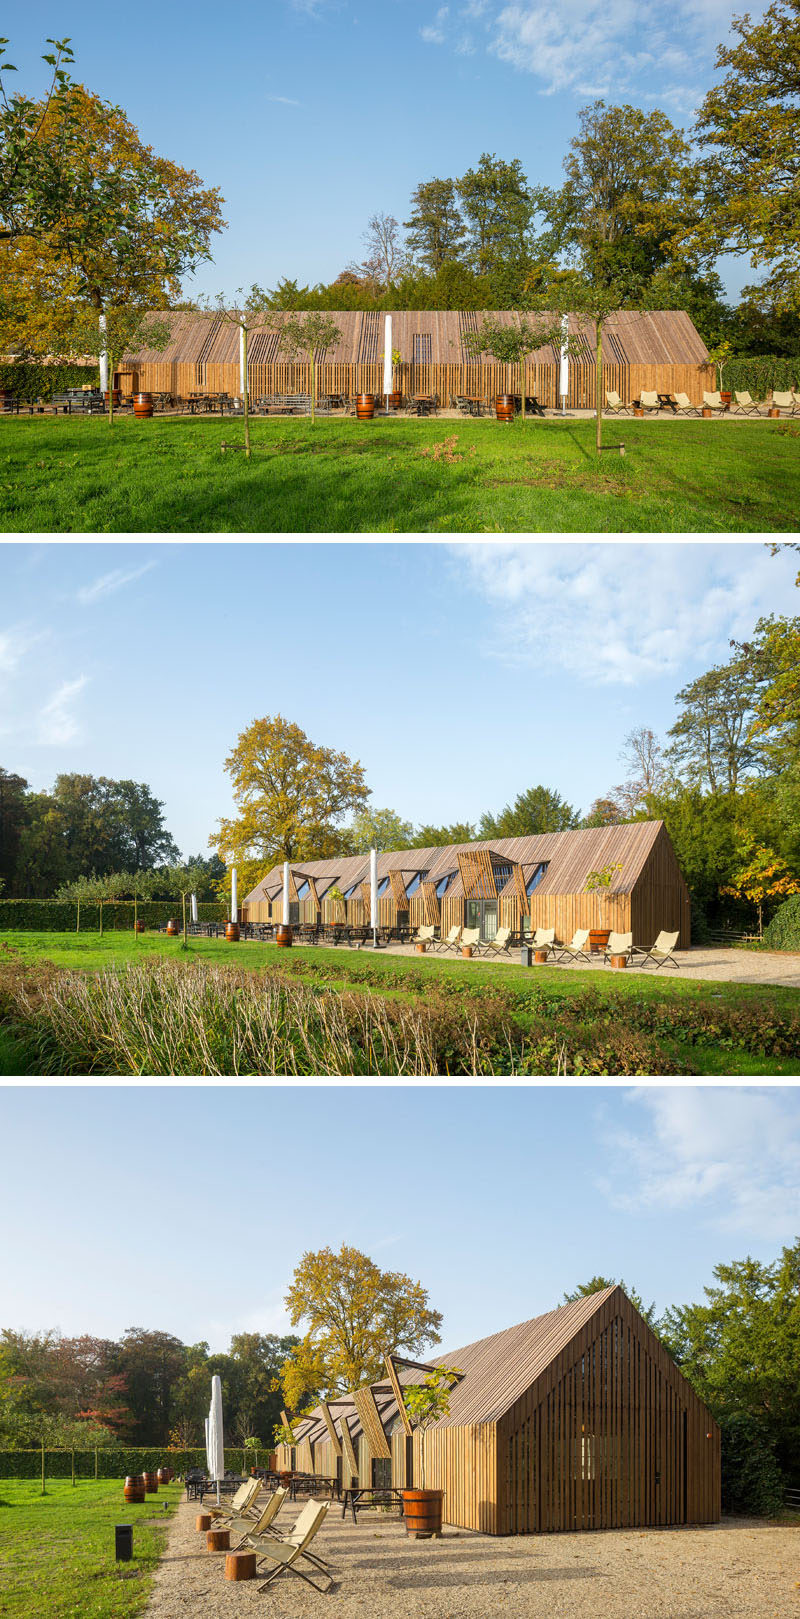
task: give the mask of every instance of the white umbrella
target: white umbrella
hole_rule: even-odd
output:
[[[386,408],[388,414],[388,398],[393,390],[392,339],[392,316],[388,313],[385,317],[383,384],[383,391],[386,398]]]
[[[566,410],[566,399],[569,388],[569,362],[568,353],[569,317],[566,313],[562,318],[561,327],[562,341],[561,339],[559,390],[561,395],[562,413]]]
[[[245,393],[247,380],[246,375],[245,344],[245,330],[240,326],[239,337],[239,362],[240,384],[240,392],[243,399]]]
[[[194,891],[191,895],[191,919],[193,923],[198,923],[198,916],[197,897]]]
[[[373,848],[370,852],[370,924],[373,934],[373,945],[377,948],[378,908],[378,886],[377,863],[377,850]]]
[[[220,1480],[224,1478],[225,1468],[221,1378],[215,1374],[212,1378],[211,1402],[206,1425],[206,1448],[209,1476],[216,1484],[216,1496],[218,1505],[220,1501]]]
[[[237,875],[235,866],[233,866],[231,876],[231,921],[237,922],[238,905],[237,884]]]
[[[283,869],[282,921],[284,925],[288,925],[290,921],[290,897],[289,874],[289,862],[285,861]]]

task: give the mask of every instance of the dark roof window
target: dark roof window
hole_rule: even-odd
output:
[[[548,868],[549,862],[541,862],[534,870],[526,882],[526,894],[531,895],[541,882]]]

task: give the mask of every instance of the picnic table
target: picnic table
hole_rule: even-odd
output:
[[[346,1517],[348,1509],[352,1512],[353,1523],[357,1523],[357,1512],[366,1507],[375,1507],[387,1505],[394,1505],[399,1509],[399,1516],[403,1516],[402,1491],[391,1487],[359,1487],[347,1487],[342,1493],[342,1520]]]
[[[298,1496],[307,1495],[322,1498],[326,1493],[332,1501],[338,1494],[339,1486],[336,1477],[311,1475],[296,1475],[292,1478],[289,1488],[289,1497],[291,1501],[296,1501]]]
[[[526,396],[526,412],[543,417],[545,413],[536,396]],[[514,395],[515,405],[515,411],[521,412],[521,395]]]

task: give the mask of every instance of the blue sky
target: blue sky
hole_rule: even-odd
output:
[[[203,851],[219,817],[232,809],[223,760],[253,718],[282,713],[316,741],[361,759],[375,807],[390,807],[414,823],[476,820],[538,782],[555,788],[580,811],[625,775],[618,758],[627,732],[643,723],[662,736],[677,717],[673,696],[689,679],[729,657],[729,639],[747,637],[760,614],[796,612],[796,557],[789,551],[772,558],[764,542],[571,543],[559,542],[409,543],[6,543],[0,550],[0,761],[39,789],[49,787],[58,771],[79,771],[146,782],[166,806],[166,823],[185,855]]]
[[[295,1265],[306,1250],[349,1243],[363,1249],[383,1268],[403,1271],[422,1281],[444,1318],[442,1345],[453,1348],[557,1305],[564,1291],[598,1273],[622,1278],[660,1308],[699,1299],[716,1263],[752,1256],[767,1262],[800,1234],[800,1098],[795,1088],[631,1087],[458,1088],[230,1087],[8,1087],[0,1094],[6,1206],[26,1210],[4,1255],[2,1326],[116,1336],[133,1324],[158,1328],[223,1349],[236,1330],[287,1331],[282,1298]],[[251,1201],[262,1213],[247,1243],[230,1243],[230,1213]],[[355,1169],[358,1162],[377,1166],[373,1183]],[[277,1144],[303,1141],[299,1157]],[[341,1169],[351,1169],[351,1196]]]
[[[422,179],[463,174],[487,150],[509,160],[518,156],[530,181],[560,184],[562,159],[577,128],[577,109],[597,97],[662,110],[685,128],[714,78],[715,49],[727,36],[733,14],[761,15],[765,5],[735,0],[498,0],[242,0],[224,9],[208,0],[138,0],[135,6],[110,6],[97,0],[40,0],[13,19],[10,58],[20,70],[19,84],[38,92],[46,80],[39,59],[45,37],[72,37],[79,75],[92,90],[123,106],[148,143],[222,190],[229,229],[215,246],[216,263],[197,274],[196,290],[232,293],[241,283],[273,286],[282,274],[304,283],[332,279],[360,250],[369,215],[381,210],[405,220],[412,190]],[[726,259],[719,268],[732,296],[751,277],[746,263]]]

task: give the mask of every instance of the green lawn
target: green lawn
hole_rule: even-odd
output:
[[[641,1062],[650,1061],[653,1072],[699,1074],[800,1075],[800,992],[791,988],[666,979],[653,974],[616,974],[599,969],[591,975],[559,967],[525,968],[424,957],[395,957],[337,948],[293,948],[290,953],[259,943],[192,940],[186,953],[178,942],[159,935],[40,933],[0,933],[0,945],[12,947],[3,957],[11,969],[49,963],[86,974],[123,969],[129,963],[166,960],[192,968],[227,966],[248,979],[262,971],[319,996],[352,994],[419,1009],[434,1018],[463,1019],[464,1011],[474,1008],[488,1020],[497,1012],[510,1022],[521,1039],[541,1040],[543,1031],[558,1043],[562,1034],[572,1042],[577,1073],[606,1042],[611,1056],[620,1049],[630,1064],[624,1072],[642,1072]],[[23,1044],[14,1048],[24,1056],[25,1030],[17,1020],[4,1032]],[[613,1043],[623,1030],[630,1034],[630,1052]],[[35,1058],[27,1057],[24,1071],[36,1072]]]
[[[249,466],[244,459],[242,421],[120,418],[111,431],[104,418],[7,418],[0,421],[0,530],[60,532],[512,532],[793,531],[800,502],[799,427],[779,421],[649,423],[630,419],[605,423],[606,442],[627,445],[624,459],[613,449],[596,458],[593,421],[584,419],[515,421],[510,427],[490,421],[394,419],[360,423],[350,419],[258,419],[253,423],[253,457]],[[432,448],[454,438],[456,459],[433,459]]]
[[[119,1619],[142,1613],[147,1605],[153,1574],[166,1540],[165,1520],[181,1496],[182,1486],[171,1484],[140,1506],[124,1503],[122,1481],[78,1481],[74,1488],[69,1480],[48,1481],[45,1497],[37,1480],[4,1480],[0,1480],[0,1614],[6,1619]],[[114,1553],[114,1525],[120,1522],[134,1524],[134,1561],[116,1564]]]

